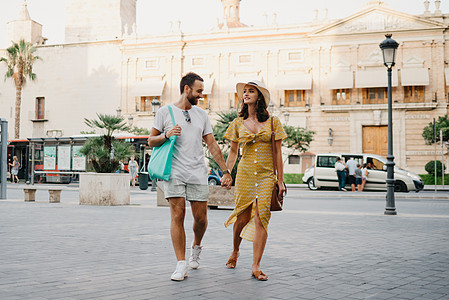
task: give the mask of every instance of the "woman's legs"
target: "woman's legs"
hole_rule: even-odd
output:
[[[247,207],[241,214],[237,216],[237,219],[233,226],[233,250],[230,259],[232,258],[237,259],[237,258],[239,254],[239,249],[242,239],[240,236],[241,232],[246,225],[249,221],[251,217],[252,204],[251,206]],[[227,264],[226,266],[229,268],[234,268],[235,266],[236,265]]]
[[[257,272],[255,271],[260,271],[260,262],[263,254],[267,239],[267,233],[260,219],[258,206],[256,203],[255,216],[255,235],[253,245],[253,258],[252,273]],[[268,278],[265,274],[260,274],[257,279],[266,279]]]

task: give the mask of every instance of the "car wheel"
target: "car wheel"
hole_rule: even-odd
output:
[[[311,190],[317,190],[316,186],[315,188],[313,177],[312,177],[308,179],[307,182],[308,188]]]
[[[397,192],[407,192],[407,186],[401,181],[397,181],[395,182],[394,191]]]
[[[212,185],[218,185],[218,183],[216,179],[212,178],[211,177],[208,181],[208,185],[214,186]]]

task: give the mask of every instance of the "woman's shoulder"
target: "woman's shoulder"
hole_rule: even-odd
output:
[[[269,122],[271,117],[273,120],[273,122],[279,122],[280,124],[280,120],[278,116],[272,115],[271,115],[268,120]]]
[[[233,124],[242,124],[243,122],[243,117],[237,117],[231,122],[231,124],[235,123]]]

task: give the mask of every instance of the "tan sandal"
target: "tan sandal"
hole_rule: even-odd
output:
[[[236,258],[231,255],[228,260],[226,264],[226,267],[230,269],[234,269],[235,268],[237,263],[237,258],[239,257],[239,253]],[[228,266],[229,265],[231,266]]]
[[[252,277],[253,277],[259,281],[266,281],[268,280],[268,276],[265,274],[260,270],[253,272],[252,273]],[[266,276],[266,278],[260,278],[260,276]]]

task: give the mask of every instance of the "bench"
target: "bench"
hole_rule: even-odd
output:
[[[60,203],[60,195],[62,190],[60,189],[50,189],[48,190],[49,194],[49,202],[52,203]]]
[[[31,202],[35,201],[35,198],[36,188],[24,188],[25,198],[25,202]]]
[[[60,189],[50,188],[49,190],[48,188],[49,196],[49,203],[60,203],[60,196],[62,189]],[[32,188],[26,187],[24,188],[25,198],[25,202],[34,202],[35,200],[35,196],[37,188]]]

